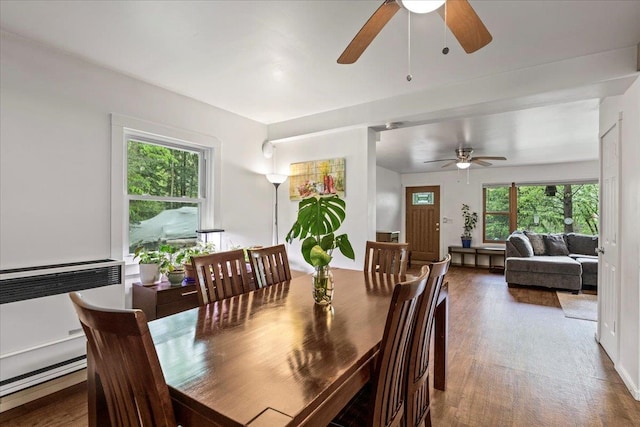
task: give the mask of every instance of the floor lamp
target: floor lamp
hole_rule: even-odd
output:
[[[275,243],[278,244],[278,187],[284,182],[285,182],[288,176],[279,174],[267,174],[266,177],[268,181],[274,185],[275,189],[275,234],[276,238],[275,239]]]

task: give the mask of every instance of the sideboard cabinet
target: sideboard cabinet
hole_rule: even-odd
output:
[[[194,283],[185,284],[178,286],[173,286],[168,282],[162,282],[147,286],[135,282],[132,289],[133,307],[143,310],[148,321],[163,317],[196,307],[198,306],[198,299],[196,287]]]

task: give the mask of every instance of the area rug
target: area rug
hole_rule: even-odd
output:
[[[593,321],[597,321],[597,295],[587,294],[580,294],[576,295],[565,292],[556,292],[558,299],[566,317]]]

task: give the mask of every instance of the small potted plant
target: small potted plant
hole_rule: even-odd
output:
[[[313,280],[314,287],[313,292],[314,299],[317,304],[324,305],[331,304],[333,293],[333,278],[329,266],[332,259],[332,251],[337,248],[347,258],[354,260],[355,254],[346,234],[336,236],[334,232],[339,228],[346,216],[346,203],[336,195],[329,196],[313,196],[302,199],[299,203],[297,219],[285,239],[290,243],[296,238],[302,241],[301,251],[305,261],[315,269]]]
[[[184,270],[181,264],[177,259],[180,249],[172,245],[161,245],[159,248],[159,252],[163,254],[164,258],[160,266],[161,272],[167,276],[167,278],[172,285],[177,285],[181,284],[184,278]]]
[[[191,257],[213,253],[215,252],[215,245],[212,243],[208,243],[198,242],[198,244],[194,246],[181,249],[176,256],[176,262],[182,265],[184,272],[184,277],[189,281],[195,281],[195,273],[191,261]]]
[[[462,204],[462,215],[464,224],[463,227],[463,233],[461,237],[462,247],[467,248],[471,248],[472,232],[476,226],[478,220],[478,216],[477,212],[471,212],[469,206],[466,204]]]
[[[165,255],[155,250],[150,250],[143,247],[138,247],[134,253],[134,260],[139,260],[140,282],[144,284],[154,283],[160,279],[160,269],[165,259]]]

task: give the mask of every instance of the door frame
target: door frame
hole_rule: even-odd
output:
[[[407,223],[407,206],[408,202],[407,197],[407,193],[410,188],[433,187],[438,187],[438,215],[436,227],[438,227],[437,252],[437,258],[438,260],[442,259],[442,238],[443,240],[442,231],[442,186],[439,182],[438,184],[416,184],[410,185],[402,184],[402,195],[401,201],[402,205],[401,214],[403,219],[401,226],[401,236],[404,242],[408,242]],[[409,261],[412,261],[410,257]]]
[[[622,132],[622,117],[620,114],[618,119],[599,136],[599,151],[600,161],[599,182],[602,184],[603,170],[604,166],[603,157],[603,145],[602,141],[605,136],[615,129],[617,132],[617,137],[615,141],[616,149],[618,153],[616,165],[617,174],[616,189],[618,196],[618,205],[614,214],[617,217],[615,223],[615,231],[617,242],[617,249],[614,258],[616,272],[613,283],[615,296],[614,305],[614,327],[615,331],[614,340],[613,357],[601,343],[602,331],[602,307],[601,292],[598,293],[597,301],[598,305],[598,319],[596,331],[596,340],[603,348],[616,367],[620,354],[620,337],[619,333],[620,317],[620,295],[621,287],[619,271],[620,263],[620,254],[619,252],[621,235],[620,230],[620,211],[619,207],[620,183],[619,177],[621,168],[621,159],[620,155]],[[598,289],[602,289],[601,281],[603,277],[602,272],[603,264],[601,259],[599,259],[598,276]],[[599,210],[601,215],[603,210],[602,186],[601,185],[599,201]],[[599,236],[599,247],[602,247],[602,236]],[[600,216],[600,225],[604,222]]]

